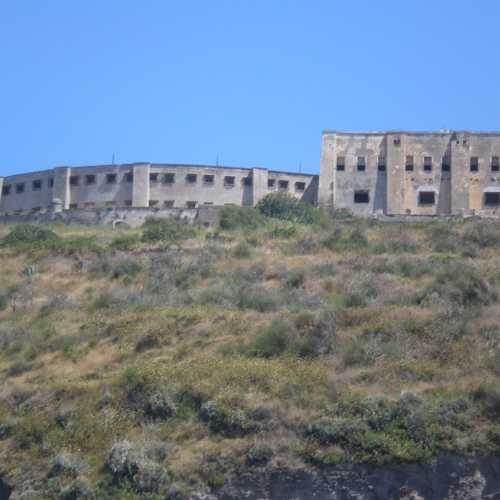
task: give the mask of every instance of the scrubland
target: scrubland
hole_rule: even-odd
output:
[[[229,476],[265,467],[319,467],[349,462],[390,463],[431,461],[442,449],[465,455],[500,452],[500,222],[472,220],[413,222],[378,222],[310,209],[281,210],[279,200],[258,209],[225,208],[218,226],[210,228],[188,226],[176,221],[150,221],[141,229],[56,225],[0,226],[0,474],[19,490],[30,490],[41,498],[186,498],[193,492],[216,490]]]

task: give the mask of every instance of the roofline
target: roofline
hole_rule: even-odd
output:
[[[355,136],[363,135],[374,136],[381,136],[398,134],[405,135],[412,135],[419,136],[428,135],[447,136],[455,134],[461,134],[471,136],[500,136],[500,131],[483,131],[457,130],[445,129],[437,131],[421,131],[397,130],[399,129],[383,131],[342,131],[335,129],[323,129],[322,135],[334,135]]]

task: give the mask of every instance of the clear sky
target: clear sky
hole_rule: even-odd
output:
[[[261,166],[284,170],[318,172],[322,129],[329,128],[352,130],[410,129],[423,130],[450,128],[487,130],[500,129],[500,0],[383,0],[377,1],[297,0],[0,0],[0,175],[67,165],[110,163],[114,152],[116,163],[140,161],[215,164],[218,155],[220,165]]]

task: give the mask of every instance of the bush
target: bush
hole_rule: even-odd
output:
[[[206,422],[211,431],[222,434],[228,437],[234,437],[241,436],[254,431],[255,427],[244,411],[240,410],[229,410],[225,408],[213,401],[207,401],[201,405],[199,414],[202,420]]]
[[[251,255],[251,249],[249,245],[245,242],[241,242],[237,244],[238,245],[234,248],[233,253],[234,257],[241,259],[249,258]]]
[[[251,447],[247,452],[246,460],[249,465],[259,466],[266,465],[270,461],[274,454],[272,446],[266,443],[259,443]]]
[[[285,278],[285,283],[288,288],[301,288],[304,286],[306,279],[306,272],[302,269],[292,269],[286,273]]]
[[[177,409],[173,398],[167,391],[163,390],[154,392],[148,395],[145,407],[145,414],[150,417],[164,420],[174,415]]]
[[[368,431],[368,426],[362,421],[358,419],[352,419],[323,417],[312,423],[309,429],[309,434],[316,439],[322,444],[335,444],[347,446],[357,445],[362,439],[362,435]]]
[[[318,221],[320,216],[319,210],[310,204],[300,201],[294,197],[286,193],[270,193],[258,202],[257,209],[264,215],[270,217],[292,221],[308,224],[311,224]]]
[[[112,272],[112,277],[115,279],[121,278],[125,278],[130,279],[137,275],[142,269],[141,265],[135,260],[131,259],[127,259],[119,262],[113,267]]]
[[[253,230],[258,228],[261,223],[261,217],[258,211],[252,208],[247,207],[229,206],[224,206],[219,213],[219,224],[220,228],[226,230],[245,229],[249,229]]]
[[[471,243],[483,248],[495,246],[500,243],[500,227],[497,223],[485,222],[477,222],[465,228],[463,235],[463,241],[466,243]]]
[[[251,343],[250,350],[251,355],[259,357],[269,358],[281,355],[288,349],[290,342],[290,334],[291,326],[286,322],[279,319],[274,319],[271,324],[258,333]]]
[[[8,305],[8,298],[6,295],[0,294],[0,311],[2,311],[6,309]]]
[[[60,238],[56,233],[49,229],[39,225],[28,223],[24,223],[16,226],[3,238],[3,243],[7,245],[15,245],[17,244],[43,242],[58,240]]]
[[[110,244],[110,248],[117,250],[124,251],[128,251],[132,249],[139,243],[141,239],[139,235],[135,234],[131,234],[127,235],[123,235],[117,236],[112,240]]]
[[[147,217],[143,226],[143,230],[142,241],[150,243],[159,242],[168,242],[173,243],[193,237],[196,234],[194,228],[176,219],[170,218],[163,218]]]

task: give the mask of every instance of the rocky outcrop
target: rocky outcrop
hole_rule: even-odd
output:
[[[214,494],[217,499],[224,500],[246,499],[251,500],[263,499],[326,500],[397,500],[477,500],[481,499],[500,500],[500,457],[485,457],[470,459],[449,455],[441,455],[433,464],[404,464],[381,466],[355,465],[345,465],[313,470],[304,470],[271,469],[235,477]]]

